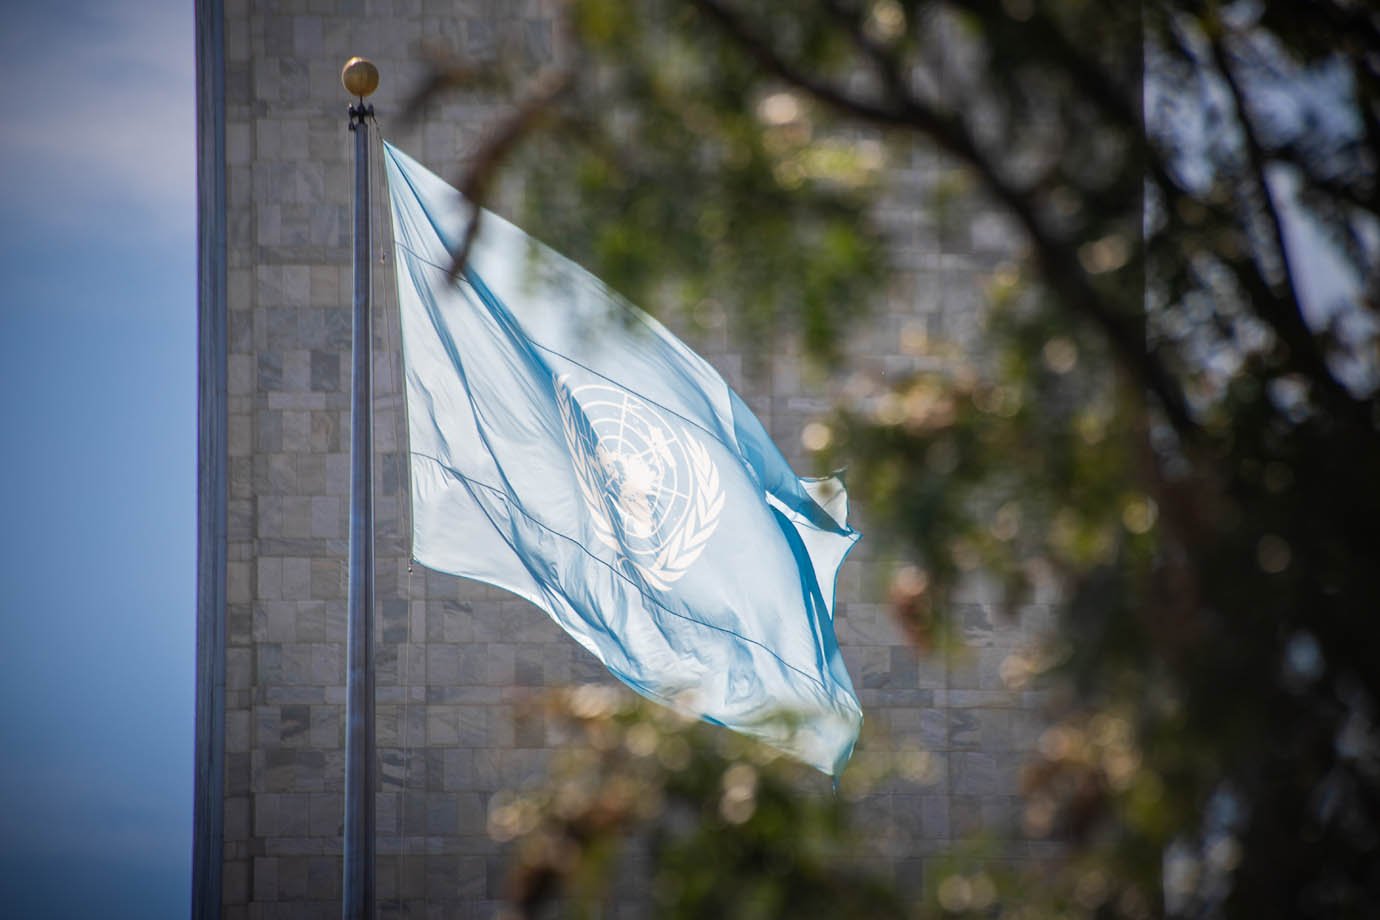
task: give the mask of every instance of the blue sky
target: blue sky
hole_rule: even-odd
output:
[[[8,6],[0,41],[0,75],[8,96],[0,136],[0,275],[0,413],[4,434],[0,462],[0,650],[0,904],[15,917],[185,917],[189,904],[194,652],[196,365],[193,11],[187,0],[29,2]]]

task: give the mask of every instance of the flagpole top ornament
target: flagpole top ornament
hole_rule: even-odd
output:
[[[358,98],[362,104],[364,98],[374,93],[379,84],[379,71],[373,62],[363,57],[356,56],[350,58],[345,64],[341,73],[341,80],[344,87],[349,94]]]

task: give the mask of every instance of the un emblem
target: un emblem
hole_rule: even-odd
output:
[[[599,541],[615,551],[653,587],[663,591],[683,576],[699,557],[718,524],[724,502],[718,471],[704,445],[686,430],[679,430],[643,401],[614,385],[592,384],[570,389],[567,374],[556,379],[556,394],[566,440],[582,496]]]

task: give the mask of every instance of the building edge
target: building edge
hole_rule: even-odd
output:
[[[227,391],[227,251],[224,20],[223,0],[195,0],[196,74],[198,302],[198,475],[195,759],[191,916],[196,920],[218,920],[221,916],[224,833],[225,668],[227,539],[228,428]]]

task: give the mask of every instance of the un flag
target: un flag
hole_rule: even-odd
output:
[[[464,228],[467,208],[457,192],[392,145],[385,145],[406,378],[414,558],[430,568],[498,585],[537,604],[626,684],[668,707],[757,737],[832,775],[843,769],[857,736],[862,714],[839,651],[832,623],[836,572],[858,535],[846,524],[846,496],[839,481],[798,479],[748,408],[710,365],[657,323],[580,268],[487,212],[460,279],[449,279],[450,254]]]

